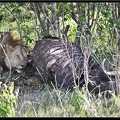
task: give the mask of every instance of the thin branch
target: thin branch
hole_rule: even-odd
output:
[[[90,30],[93,25],[94,21],[95,9],[95,3],[93,3],[93,7],[92,14],[92,19],[91,17],[92,20],[91,25],[89,26]]]
[[[88,20],[88,26],[90,26],[90,3],[88,1],[88,8],[87,12]]]
[[[80,4],[77,4],[77,8],[78,16],[77,24],[78,24],[76,36],[76,45],[78,45],[79,47],[81,39],[82,26],[80,20],[79,21],[80,15]]]
[[[43,36],[45,36],[45,32],[46,32],[45,28],[44,24],[45,26],[44,21],[45,20],[42,20],[41,16],[40,18],[40,9],[42,6],[38,3],[34,2],[35,8],[36,6],[36,11],[35,11],[37,14],[37,16],[43,31],[42,32]]]
[[[72,19],[77,23],[79,22],[77,21],[76,16],[74,12],[72,12],[71,15]]]
[[[54,28],[51,20],[47,14],[46,11],[48,11],[48,10],[47,6],[44,2],[42,6],[43,13],[46,18],[47,20],[48,18],[48,22],[49,21],[53,31],[54,35],[56,35],[56,32]]]
[[[5,50],[4,45],[0,44],[1,50],[2,48],[4,55],[5,53],[6,58],[8,61],[10,71],[8,77],[5,81],[6,85],[7,84],[11,75],[11,71],[12,69],[11,64],[9,60],[8,56]]]
[[[98,5],[98,9],[97,16],[96,16],[94,25],[92,31],[93,34],[96,26],[97,20],[98,20],[101,9],[101,6]]]
[[[53,21],[53,25],[56,35],[55,33],[56,37],[59,37],[58,28],[59,30],[58,26],[58,22],[56,14],[56,3],[53,3],[52,6],[52,11]]]
[[[38,29],[36,28],[37,24],[37,20],[38,16],[36,7],[34,1],[33,4],[35,15],[35,27],[34,27],[38,35],[38,38],[40,38],[40,34]]]
[[[71,3],[72,7],[72,9],[71,16],[73,20],[77,23],[77,21],[75,13],[75,9],[74,8],[73,3]],[[75,8],[76,8],[76,7],[75,6]],[[69,12],[70,12],[70,11],[69,10]]]
[[[70,27],[70,25],[67,25],[64,31],[64,35],[67,36],[68,31]]]

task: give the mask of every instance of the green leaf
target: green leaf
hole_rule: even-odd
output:
[[[17,14],[21,12],[21,10],[17,8],[15,8],[11,11],[14,13],[18,13]]]
[[[66,18],[70,21],[71,19],[71,15],[70,14],[66,14],[65,17]]]
[[[82,22],[85,22],[85,18],[80,18],[78,19]]]

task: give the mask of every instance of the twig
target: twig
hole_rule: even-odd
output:
[[[8,61],[10,71],[8,77],[5,81],[5,83],[8,83],[8,81],[11,75],[11,70],[12,70],[10,62],[7,54],[6,53],[6,52],[2,44],[0,44],[0,46],[2,49]]]
[[[98,18],[99,18],[99,15],[101,10],[101,6],[98,6],[98,10],[97,15],[95,19],[95,21],[92,31],[93,34],[94,32]]]
[[[48,10],[47,6],[44,2],[42,6],[43,13],[47,20],[48,18],[49,21],[51,26],[55,36],[56,35],[57,35],[52,23],[51,19],[49,17],[46,13],[45,11],[49,11]]]
[[[37,24],[37,17],[39,19],[37,12],[37,11],[34,1],[33,3],[35,14],[35,27],[34,27],[38,35],[38,38],[40,38],[40,34],[38,29],[36,28]]]

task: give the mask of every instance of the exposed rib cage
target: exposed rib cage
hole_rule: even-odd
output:
[[[35,64],[38,68],[40,72],[41,74],[42,72],[42,77],[49,82],[50,81],[57,82],[57,85],[60,86],[68,87],[72,88],[76,83],[75,84],[75,80],[79,80],[81,82],[83,82],[78,79],[80,79],[83,73],[84,57],[84,56],[80,48],[75,45],[76,44],[69,43],[63,40],[61,40],[58,38],[51,38],[47,37],[49,38],[43,38],[43,40],[41,40],[37,41],[33,51],[33,59],[34,57]]]

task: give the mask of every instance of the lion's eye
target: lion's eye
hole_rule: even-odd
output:
[[[18,55],[17,54],[17,58],[20,59],[20,56]]]

